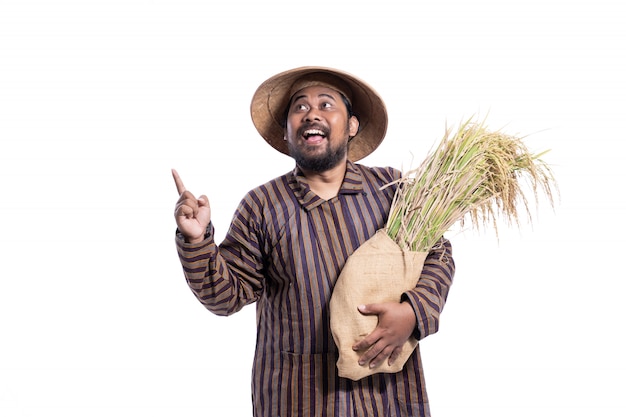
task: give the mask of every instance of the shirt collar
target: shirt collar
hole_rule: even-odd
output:
[[[309,211],[325,202],[325,200],[316,195],[310,188],[308,181],[297,165],[292,172],[288,176],[288,183],[294,194],[299,202],[305,210]],[[348,160],[346,173],[338,194],[358,194],[363,192],[363,177],[357,165]]]

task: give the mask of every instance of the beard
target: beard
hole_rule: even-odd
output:
[[[303,169],[319,173],[327,171],[339,165],[344,159],[347,153],[347,146],[341,145],[335,149],[328,144],[323,152],[318,155],[308,155],[305,149],[288,143],[289,151],[290,154],[294,159],[297,165]]]
[[[342,162],[343,162],[347,154],[348,146],[346,142],[339,143],[336,147],[333,147],[330,142],[326,143],[325,149],[321,152],[315,155],[310,155],[307,151],[307,147],[306,143],[298,145],[294,145],[291,141],[288,141],[288,147],[290,156],[294,159],[297,165],[302,169],[318,173],[324,172],[334,168]],[[300,137],[301,133],[312,126],[302,126],[297,133]],[[330,137],[330,133],[326,128],[315,126],[317,128],[324,130],[327,138]],[[345,134],[348,135],[348,128],[346,128]]]

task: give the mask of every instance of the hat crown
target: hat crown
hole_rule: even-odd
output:
[[[353,95],[351,87],[341,79],[331,74],[322,72],[305,74],[304,76],[294,81],[289,92],[289,101],[298,92],[308,87],[319,86],[330,88],[339,92],[351,103],[353,102]]]

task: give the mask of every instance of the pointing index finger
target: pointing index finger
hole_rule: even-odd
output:
[[[172,169],[172,173],[176,186],[176,187],[179,194],[180,195],[187,190],[186,189],[179,175],[175,169]]]

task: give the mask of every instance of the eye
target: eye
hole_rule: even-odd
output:
[[[322,108],[327,109],[332,108],[333,106],[333,104],[329,102],[323,102],[321,106]]]
[[[294,105],[294,111],[306,111],[308,107],[308,106],[302,103],[299,103]]]

